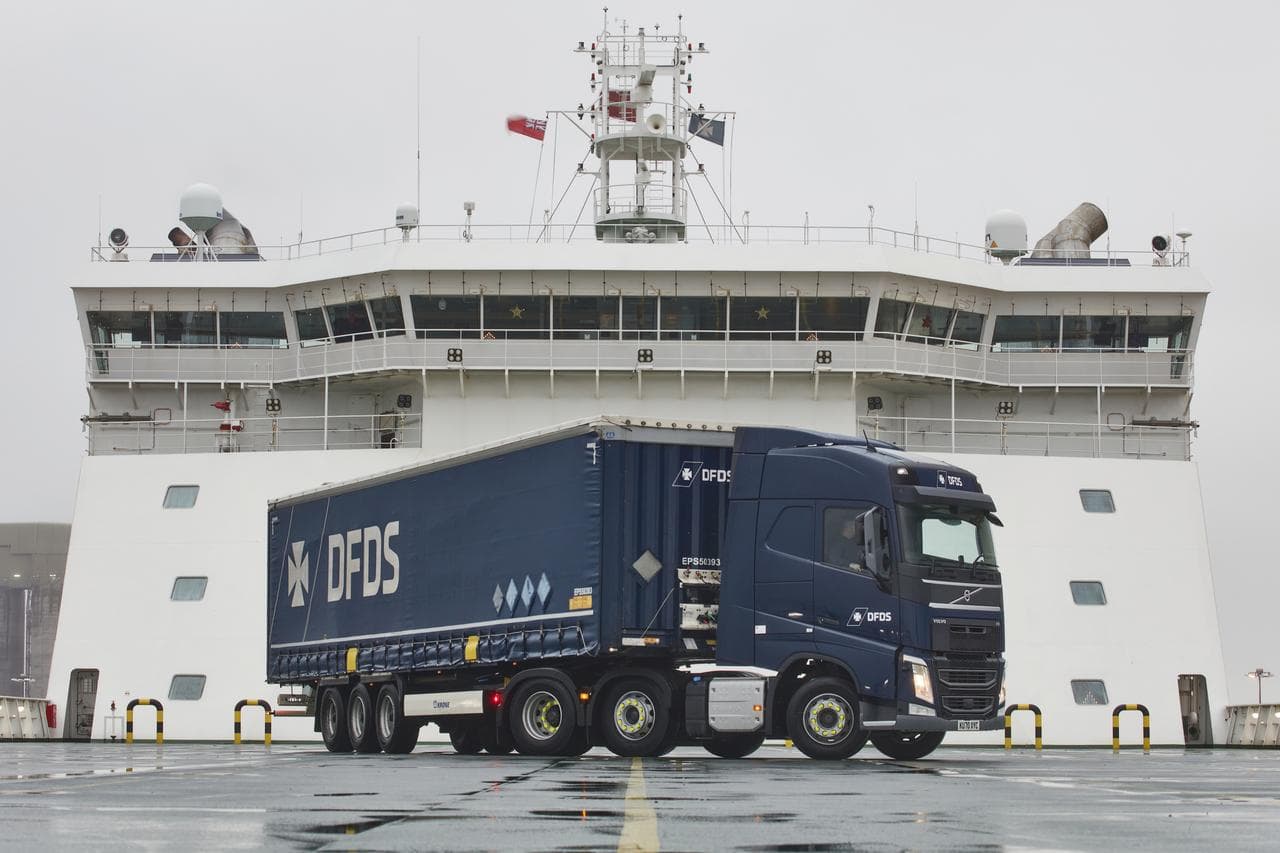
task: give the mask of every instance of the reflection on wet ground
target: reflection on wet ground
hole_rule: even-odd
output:
[[[1233,849],[1273,849],[1280,832],[1280,752],[1155,750],[1151,755],[1085,750],[1032,752],[944,748],[922,762],[889,761],[869,749],[851,761],[821,764],[772,744],[745,761],[718,759],[691,748],[639,763],[596,750],[579,759],[457,756],[442,745],[423,745],[411,756],[331,755],[311,745],[277,745],[268,750],[209,744],[109,744],[7,743],[0,747],[0,814],[7,846],[37,848],[133,849],[139,847],[427,850],[600,850],[889,851],[909,849],[1202,849],[1227,844]]]

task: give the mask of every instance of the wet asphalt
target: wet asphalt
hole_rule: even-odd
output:
[[[725,850],[772,851],[1277,849],[1280,844],[1280,751],[1156,751],[1046,750],[941,749],[925,760],[904,763],[883,758],[870,746],[848,762],[814,762],[781,745],[767,745],[747,760],[716,759],[700,749],[682,748],[661,759],[623,759],[598,749],[578,759],[454,755],[446,744],[422,744],[409,756],[332,755],[313,745],[119,744],[0,742],[0,849],[187,850],[286,849],[363,850]]]

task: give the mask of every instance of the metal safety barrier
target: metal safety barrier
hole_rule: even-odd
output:
[[[138,698],[130,701],[126,707],[125,724],[125,743],[130,745],[133,741],[134,721],[134,708],[141,705],[154,707],[156,711],[156,744],[163,744],[164,734],[163,705],[159,700],[147,698]]]
[[[1037,705],[1029,703],[1021,703],[1008,706],[1004,719],[1004,748],[1008,750],[1013,748],[1012,733],[1012,719],[1014,711],[1030,711],[1034,713],[1034,746],[1037,751],[1042,750],[1042,711]]]
[[[48,702],[44,699],[34,699],[19,697],[0,696],[0,740],[9,740],[48,739],[50,727],[48,723]]]
[[[1145,705],[1131,703],[1116,705],[1112,712],[1112,747],[1114,752],[1120,752],[1120,713],[1126,711],[1139,711],[1142,715],[1143,753],[1150,753],[1150,713]]]
[[[1280,704],[1227,706],[1227,746],[1262,747],[1280,747]]]
[[[269,702],[261,699],[242,699],[236,705],[234,711],[234,743],[239,746],[242,742],[242,708],[247,707],[262,707],[264,711],[264,746],[271,746],[273,711]]]

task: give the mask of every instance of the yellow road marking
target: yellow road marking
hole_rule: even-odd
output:
[[[641,851],[659,851],[659,845],[656,815],[651,803],[647,799],[641,758],[634,757],[625,795],[624,820],[617,848],[619,852],[634,853]]]

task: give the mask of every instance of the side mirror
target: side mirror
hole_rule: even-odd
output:
[[[883,530],[883,512],[878,506],[862,514],[858,519],[863,532],[864,565],[879,580],[888,580],[890,576]]]

